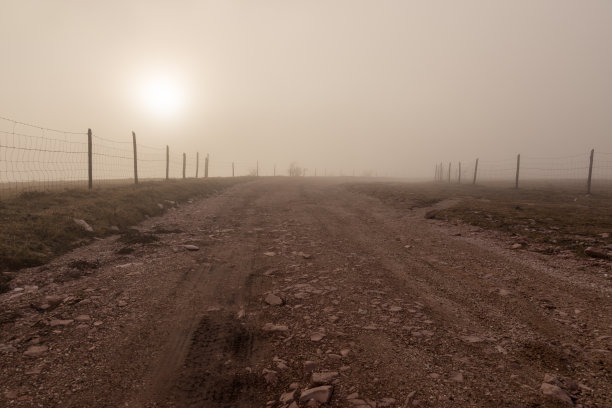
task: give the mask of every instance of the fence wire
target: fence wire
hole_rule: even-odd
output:
[[[520,155],[520,161],[518,157],[494,161],[484,160],[476,160],[456,162],[440,163],[435,166],[435,178],[438,182],[470,184],[475,182],[476,184],[515,185],[517,180],[517,166],[519,184],[525,182],[533,185],[544,184],[562,183],[569,186],[583,186],[587,188],[590,169],[591,171],[591,190],[598,188],[602,189],[612,187],[612,153],[594,151],[592,168],[590,164],[591,152],[575,155],[555,157],[537,157]]]

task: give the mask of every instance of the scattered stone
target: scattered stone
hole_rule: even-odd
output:
[[[316,332],[312,334],[311,333],[310,340],[314,342],[318,342],[322,340],[325,336],[325,334],[317,332]]]
[[[245,317],[246,313],[244,309],[242,307],[237,313],[237,319],[241,319]]]
[[[339,319],[339,317],[335,315],[333,315],[328,317],[328,321],[331,323],[336,323]]]
[[[264,255],[267,256],[272,257],[276,255],[276,253],[274,252],[269,251],[271,252],[264,252]]]
[[[315,385],[321,385],[328,384],[332,382],[339,376],[338,372],[319,372],[315,373],[312,373],[311,380],[311,382]]]
[[[267,369],[263,369],[263,376],[266,382],[269,383],[274,383],[277,381],[278,377],[278,375],[276,371],[271,370]]]
[[[439,211],[434,209],[426,212],[424,218],[427,219],[433,219],[438,215]]]
[[[603,259],[611,259],[612,261],[612,254],[599,249],[598,249],[591,247],[587,247],[584,251],[585,254],[591,257]]]
[[[284,325],[276,325],[272,323],[267,323],[263,326],[262,330],[264,331],[271,332],[286,332],[289,330],[288,326]]]
[[[35,367],[31,369],[26,371],[25,374],[28,375],[36,375],[40,374],[42,370],[41,367]]]
[[[519,243],[516,243],[512,245],[511,248],[512,249],[519,249],[523,247],[523,245]]]
[[[102,325],[104,323],[101,321],[97,321],[92,324],[97,327],[98,326]]]
[[[307,389],[302,392],[300,396],[300,402],[307,402],[313,400],[320,403],[327,403],[330,399],[333,392],[333,387],[330,385],[323,385],[325,386],[314,387],[316,388]]]
[[[390,398],[386,397],[388,398],[382,398],[380,402],[378,403],[378,407],[389,407],[396,403],[396,401],[394,398]]]
[[[458,382],[463,382],[464,380],[463,374],[460,372],[451,372],[449,378],[451,381]]]
[[[85,230],[89,232],[94,232],[94,230],[85,220],[81,219],[73,218],[73,220],[74,222]]]
[[[461,339],[468,343],[476,343],[483,342],[484,340],[483,338],[476,336],[461,336]]]
[[[319,364],[317,362],[313,361],[305,361],[304,364],[304,372],[308,374],[319,368]]]
[[[287,404],[293,401],[295,397],[296,390],[294,389],[286,393],[283,393],[279,399],[279,401],[283,404]]]
[[[606,232],[607,233],[604,233],[600,234],[601,238],[610,238],[611,234]]]
[[[18,395],[17,391],[13,390],[8,390],[10,391],[5,391],[4,395],[6,399],[11,400],[15,399],[19,396]]]
[[[350,351],[350,349],[346,348],[340,351],[341,356],[343,357],[347,357],[349,355]]]
[[[428,374],[428,377],[433,379],[437,379],[440,378],[440,375],[436,373],[432,373]]]
[[[360,398],[359,397],[359,396],[358,392],[355,392],[351,394],[346,397],[347,400],[356,399]]]
[[[265,297],[264,301],[269,305],[276,306],[280,306],[284,304],[283,299],[278,296],[274,294],[270,293]]]
[[[60,326],[65,326],[69,325],[75,321],[71,319],[63,320],[55,319],[50,321],[50,325],[51,327]]]
[[[119,307],[123,307],[127,306],[127,302],[123,300],[119,300],[117,304]]]
[[[290,390],[297,390],[299,387],[299,383],[295,382],[293,383],[291,383],[289,387]]]
[[[499,289],[499,295],[504,296],[508,296],[510,295],[510,291],[509,291],[505,289]]]
[[[568,394],[564,390],[559,387],[555,385],[543,382],[540,388],[542,394],[546,395],[563,402],[569,405],[569,406],[573,406],[573,402]]]
[[[48,347],[44,345],[40,346],[31,346],[24,352],[24,356],[35,357],[36,357],[40,356],[48,351]]]
[[[300,252],[297,254],[299,255],[304,259],[311,259],[312,257],[312,255],[306,253]]]
[[[81,322],[90,321],[91,319],[92,318],[88,315],[80,315],[76,317],[75,320]]]
[[[183,244],[183,248],[187,249],[189,251],[197,251],[201,248],[197,247],[199,246],[188,244],[184,245]]]
[[[390,312],[398,312],[402,311],[402,307],[396,306],[391,306],[389,309]]]

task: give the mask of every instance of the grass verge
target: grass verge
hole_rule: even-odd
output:
[[[39,265],[49,262],[53,258],[89,241],[94,237],[101,237],[116,233],[140,222],[146,218],[162,214],[171,206],[169,202],[183,202],[189,199],[210,196],[232,185],[247,180],[246,178],[212,178],[204,180],[173,180],[165,182],[145,182],[138,185],[125,185],[95,189],[91,191],[80,189],[49,192],[29,192],[0,202],[0,218],[2,225],[0,234],[0,292],[7,290],[11,274],[6,272]],[[74,218],[84,220],[93,228],[94,232],[89,232],[75,223]]]
[[[426,207],[445,199],[458,199],[456,204],[437,213],[435,217],[452,222],[466,223],[490,230],[500,231],[510,234],[516,242],[539,252],[554,254],[564,250],[570,250],[583,257],[585,247],[593,247],[611,251],[612,244],[612,192],[602,192],[592,195],[587,195],[573,187],[560,185],[543,188],[528,185],[519,189],[505,187],[422,183],[360,183],[349,185],[349,189],[376,197],[386,203],[395,207],[407,210],[420,207]]]

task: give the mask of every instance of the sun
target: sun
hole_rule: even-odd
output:
[[[177,78],[167,75],[156,74],[145,78],[142,82],[141,87],[141,92],[142,103],[148,112],[154,115],[164,117],[174,117],[181,113],[184,107],[185,97],[183,88]]]

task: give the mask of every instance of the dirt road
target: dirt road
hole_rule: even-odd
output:
[[[452,226],[422,217],[429,207],[403,213],[372,198],[350,192],[340,183],[332,181],[263,179],[233,187],[216,197],[175,207],[162,217],[147,220],[134,232],[99,240],[43,267],[24,271],[12,284],[17,289],[0,296],[1,406],[126,407],[255,407],[316,406],[307,390],[323,385],[316,396],[334,407],[469,407],[612,407],[612,308],[610,279],[593,273],[581,261],[513,251],[466,226]]]

